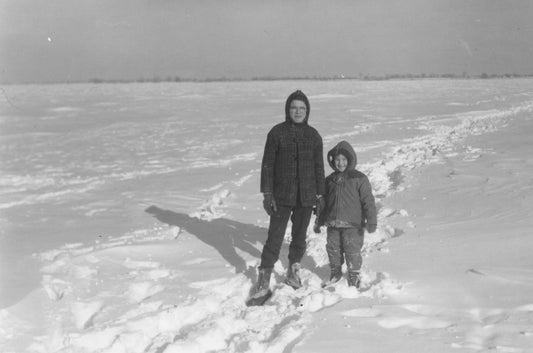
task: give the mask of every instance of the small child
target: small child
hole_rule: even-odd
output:
[[[355,169],[357,162],[357,156],[351,145],[347,141],[342,141],[327,153],[327,159],[334,172],[326,178],[325,208],[317,215],[314,231],[320,234],[320,226],[327,225],[327,251],[330,264],[331,274],[328,284],[338,282],[342,277],[342,265],[346,259],[348,274],[348,284],[359,289],[360,281],[360,271],[362,263],[361,251],[364,241],[364,226],[370,234],[376,231],[377,219],[375,202],[370,183],[366,175]]]

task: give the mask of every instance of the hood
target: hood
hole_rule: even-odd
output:
[[[299,100],[305,103],[305,104],[307,108],[305,120],[304,119],[303,124],[307,124],[310,112],[310,104],[307,97],[302,91],[298,90],[290,94],[286,101],[285,108],[285,120],[288,122],[292,122],[291,117],[290,119],[289,111],[290,105],[293,100]]]
[[[354,150],[350,144],[346,141],[341,141],[333,148],[328,152],[327,157],[328,162],[330,166],[334,171],[338,172],[339,170],[335,167],[334,160],[335,156],[340,153],[344,155],[348,159],[348,163],[347,167],[345,171],[355,170],[357,163],[357,156]]]

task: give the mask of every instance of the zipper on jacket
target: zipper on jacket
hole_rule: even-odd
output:
[[[338,186],[336,189],[336,204],[335,221],[339,220],[340,208],[339,206],[340,202],[340,196],[341,192],[340,187],[345,185],[342,185],[338,184]],[[342,179],[343,184],[344,183],[344,179]]]

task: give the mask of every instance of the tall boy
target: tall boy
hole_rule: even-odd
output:
[[[308,124],[310,105],[307,97],[302,91],[298,90],[289,95],[285,104],[285,121],[274,126],[268,134],[264,150],[261,173],[261,191],[264,196],[263,206],[270,217],[268,236],[262,252],[257,282],[252,290],[251,299],[260,303],[262,298],[267,298],[270,294],[269,284],[272,270],[279,256],[289,218],[292,222],[291,241],[289,248],[289,266],[285,283],[296,289],[302,285],[299,274],[301,260],[306,250],[306,232],[310,221],[313,205],[319,207],[323,203],[324,185],[323,144],[320,134]]]

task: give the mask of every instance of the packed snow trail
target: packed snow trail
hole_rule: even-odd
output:
[[[447,149],[447,154],[435,153],[439,161],[441,154],[446,160],[445,164],[424,169],[423,173],[406,174],[406,180],[414,185],[409,192],[394,195],[388,204],[408,205],[409,222],[398,219],[399,212],[391,208],[386,221],[391,224],[410,224],[418,229],[405,229],[405,235],[400,242],[390,243],[389,253],[368,258],[369,266],[378,264],[380,268],[390,268],[393,276],[398,275],[404,282],[404,290],[384,301],[345,303],[337,305],[334,310],[322,312],[315,316],[314,332],[293,351],[298,352],[312,352],[335,351],[341,353],[359,350],[370,353],[387,351],[408,352],[417,351],[422,347],[429,352],[461,352],[484,351],[509,352],[530,352],[533,345],[533,332],[531,328],[533,285],[533,264],[527,250],[533,245],[530,238],[532,193],[531,184],[532,159],[527,147],[533,127],[530,108],[519,111],[517,118],[493,118],[476,127],[492,133],[483,138],[473,137],[466,141],[459,139],[454,149]],[[481,144],[474,148],[463,142]],[[319,335],[326,330],[330,335]],[[346,337],[357,337],[352,342]]]
[[[230,193],[224,190],[217,193],[201,210],[186,217],[187,223],[180,225],[167,222],[168,226],[134,232],[120,237],[103,239],[92,246],[68,244],[59,249],[36,255],[43,261],[43,292],[49,298],[44,311],[45,328],[27,347],[27,352],[145,352],[149,353],[198,352],[287,352],[304,338],[313,313],[337,304],[345,299],[366,298],[375,301],[400,294],[406,286],[385,273],[363,267],[361,291],[347,287],[345,279],[329,288],[320,288],[327,271],[327,259],[324,234],[309,233],[306,266],[302,271],[304,287],[296,291],[280,282],[286,271],[283,260],[276,264],[272,284],[274,295],[263,307],[246,307],[244,303],[253,282],[261,245],[253,236],[246,246],[227,254],[217,254],[213,248],[198,241],[190,229],[197,231],[222,220],[224,200]],[[410,210],[386,208],[383,201],[394,193],[405,189],[404,173],[455,154],[459,143],[470,135],[496,130],[517,114],[532,111],[533,103],[502,112],[483,112],[457,117],[459,124],[450,126],[424,123],[429,135],[408,140],[384,155],[378,161],[360,165],[361,170],[368,174],[379,202],[379,231],[365,236],[364,256],[371,256],[375,251],[388,252],[388,243],[403,235],[406,230],[392,227],[387,222],[392,217],[408,217]],[[448,328],[451,322],[443,318],[428,319],[418,315],[422,313],[439,312],[439,308],[415,306],[403,308],[415,314],[394,316],[377,306],[372,310],[348,311],[346,316],[373,318],[379,326],[392,329],[408,326],[419,328]],[[2,318],[14,325],[1,327],[7,337],[15,341],[27,333],[39,331],[36,324],[17,322],[3,311]],[[485,347],[479,340],[485,332],[472,332],[469,347]],[[499,320],[496,313],[477,313],[479,320]],[[531,307],[516,308],[516,313],[531,313]],[[233,262],[238,255],[241,259],[239,267]]]
[[[265,307],[247,308],[244,304],[253,281],[243,273],[237,274],[225,267],[222,260],[213,261],[209,256],[199,259],[196,251],[191,254],[180,254],[180,245],[186,245],[173,240],[177,229],[140,232],[115,239],[88,248],[74,245],[39,255],[49,265],[44,267],[43,286],[50,300],[49,306],[54,324],[46,335],[36,340],[28,349],[33,352],[198,352],[216,351],[237,352],[280,352],[301,339],[311,318],[310,313],[335,304],[344,298],[381,297],[400,289],[401,285],[388,278],[386,274],[364,272],[361,293],[343,283],[337,284],[335,290],[323,290],[320,286],[322,279],[310,270],[302,270],[305,287],[296,291],[280,282],[286,270],[280,262],[274,270],[278,283],[274,285],[274,295]],[[188,269],[202,265],[202,260],[218,279],[192,280],[190,274],[203,271]],[[195,242],[194,238],[183,233],[179,236],[185,242]],[[314,245],[325,246],[320,236],[313,236]]]

